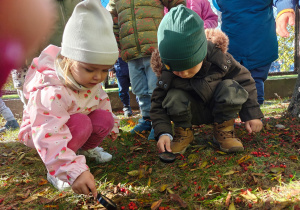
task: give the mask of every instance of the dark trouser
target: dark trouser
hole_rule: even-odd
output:
[[[259,104],[263,104],[264,100],[264,82],[267,78],[268,74],[271,64],[272,63],[268,64],[268,65],[249,70],[251,74],[251,75],[255,81],[257,92],[257,99]]]
[[[116,71],[116,75],[118,83],[119,91],[119,96],[124,106],[126,107],[130,106],[130,97],[129,93],[130,81],[129,73],[128,64],[125,62],[120,58],[119,57],[115,65],[114,66]]]
[[[215,91],[211,101],[207,104],[198,96],[192,95],[184,90],[178,89],[170,89],[167,95],[162,104],[163,108],[165,108],[170,118],[174,123],[176,128],[177,127],[189,128],[193,125],[210,124],[214,122],[219,123],[238,117],[238,113],[241,109],[242,105],[248,98],[248,92],[236,82],[228,79],[220,82]]]

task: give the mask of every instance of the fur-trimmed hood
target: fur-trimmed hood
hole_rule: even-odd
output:
[[[216,47],[220,48],[223,53],[226,53],[228,49],[229,41],[228,37],[225,34],[225,33],[218,29],[206,29],[205,32],[207,40],[212,42],[212,43],[216,45]],[[161,60],[158,49],[155,49],[152,54],[151,59],[151,66],[154,72],[157,76],[161,76],[161,72],[164,66]]]

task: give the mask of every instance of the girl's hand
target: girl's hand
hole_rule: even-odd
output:
[[[83,194],[88,195],[91,191],[92,193],[94,198],[98,197],[97,196],[97,190],[95,184],[94,177],[89,171],[85,171],[77,177],[77,178],[74,182],[72,186],[72,190],[77,194]]]
[[[262,129],[263,125],[263,124],[260,119],[253,119],[255,120],[250,120],[245,122],[245,126],[247,131],[250,133],[254,132],[258,132]]]
[[[158,149],[162,152],[165,152],[165,147],[168,152],[172,152],[171,148],[170,147],[171,140],[170,139],[167,135],[162,135],[159,139],[157,143],[157,145]]]
[[[108,138],[112,139],[112,141],[115,141],[117,139],[118,135],[117,133],[113,133],[109,135],[108,134]]]

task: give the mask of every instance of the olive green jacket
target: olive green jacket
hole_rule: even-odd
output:
[[[164,7],[170,9],[180,4],[185,4],[185,0],[110,0],[109,4],[107,8],[112,15],[114,24],[114,31],[119,48],[121,51],[121,55],[122,59],[126,62],[130,60],[135,59],[142,57],[150,57],[152,52],[157,46],[157,33],[158,27],[164,15]]]

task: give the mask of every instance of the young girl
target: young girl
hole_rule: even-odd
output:
[[[201,18],[204,22],[204,27],[205,29],[210,28],[216,28],[218,25],[218,16],[214,13],[208,0],[187,0],[186,3],[186,7],[196,12]],[[168,10],[165,6],[165,15],[168,11]]]
[[[101,147],[97,147],[107,135],[113,140],[117,139],[118,127],[118,120],[111,111],[111,106],[108,96],[103,90],[101,84],[107,76],[108,72],[117,59],[119,54],[116,41],[113,32],[113,25],[111,15],[101,4],[99,0],[85,0],[76,6],[71,17],[66,25],[61,48],[51,45],[44,50],[39,57],[34,59],[26,77],[24,88],[25,96],[28,100],[28,104],[23,114],[23,119],[19,135],[19,139],[28,146],[36,148],[48,171],[47,179],[56,187],[61,190],[70,185],[76,194],[87,194],[91,191],[95,198],[97,194],[94,178],[86,164],[85,156],[94,157],[97,162],[106,162],[111,160],[112,156],[104,151]],[[83,155],[76,155],[76,152]]]

